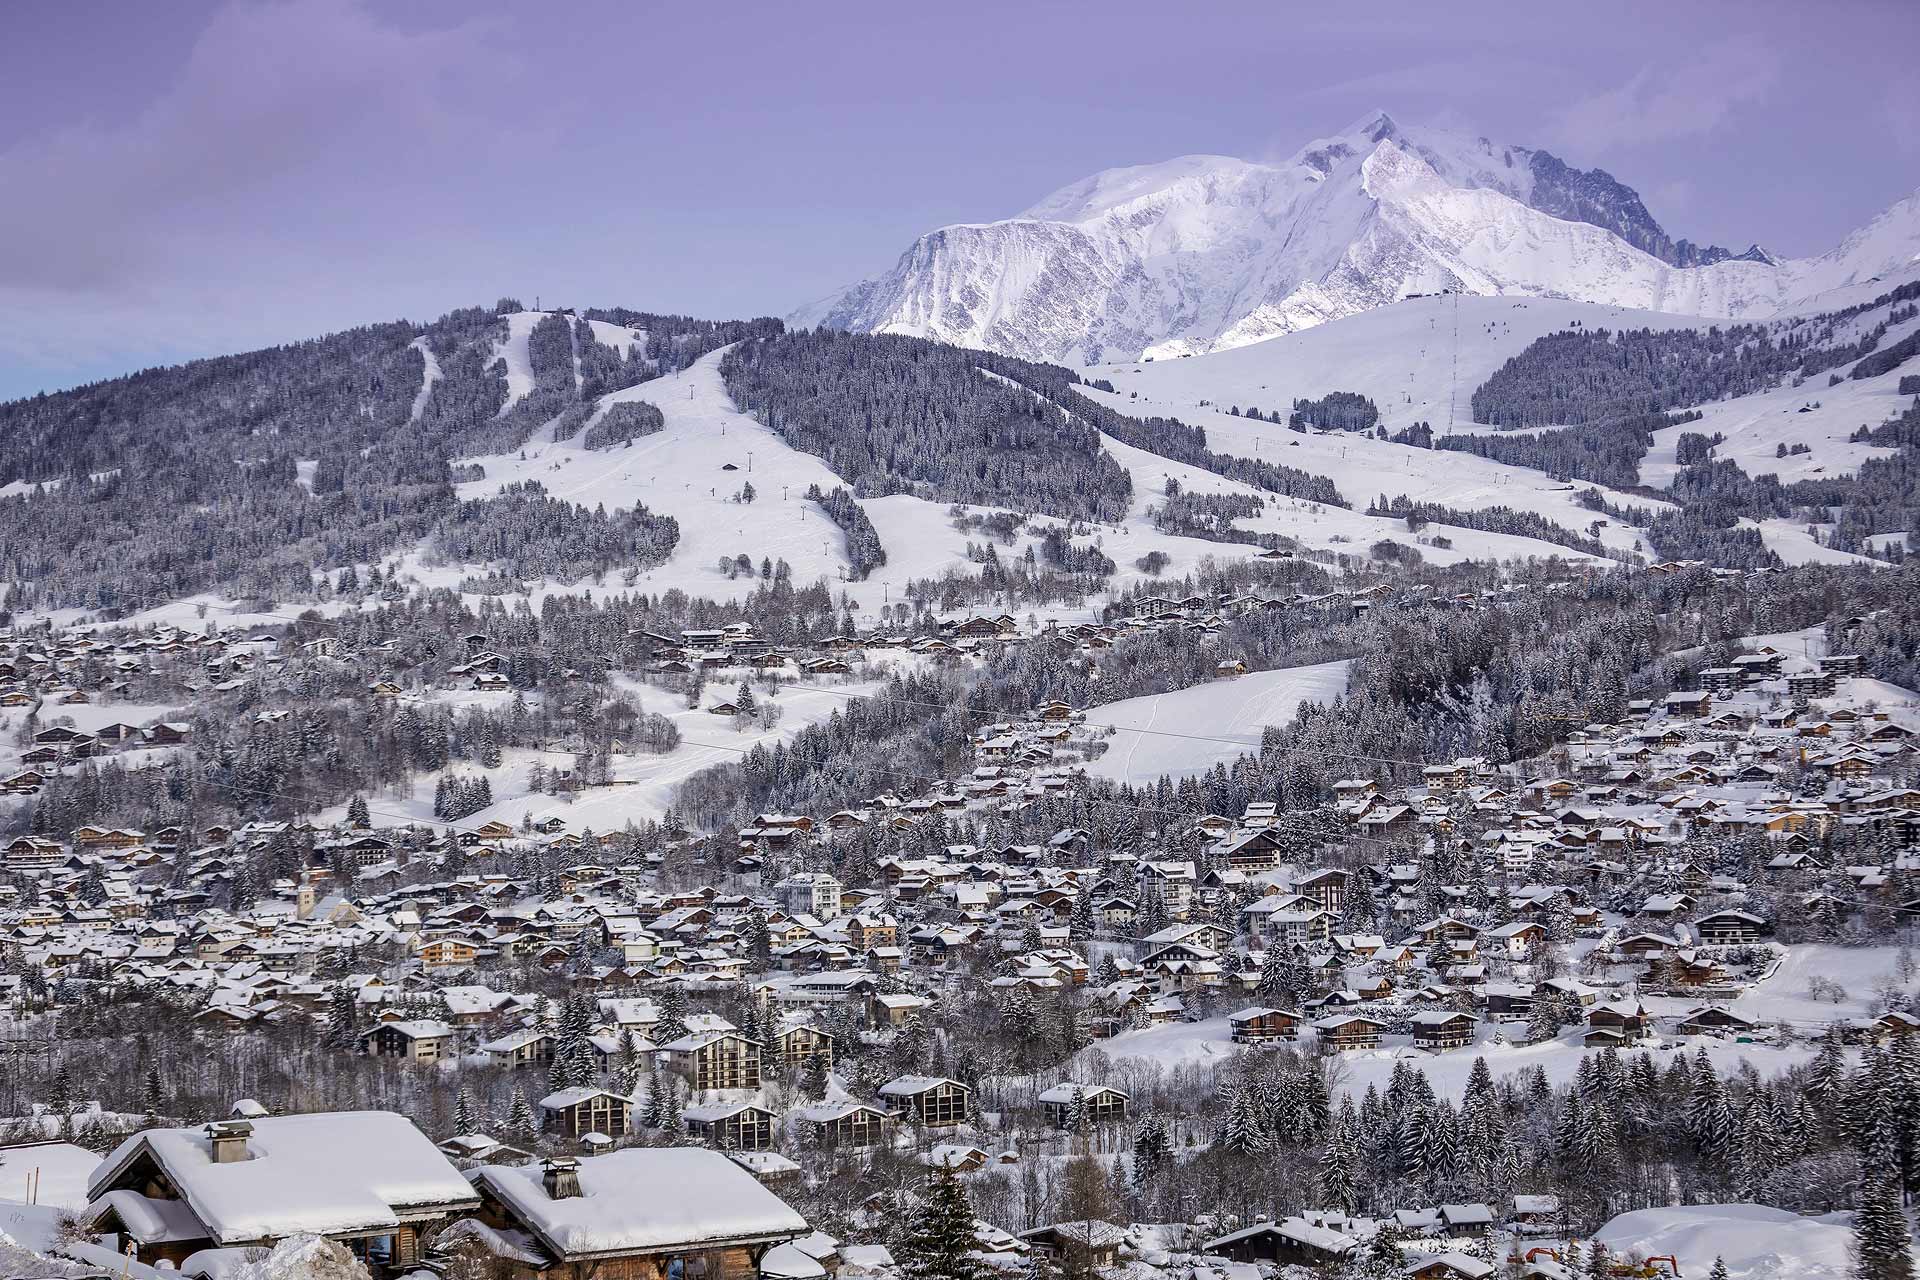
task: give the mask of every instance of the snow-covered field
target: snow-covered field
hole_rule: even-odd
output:
[[[1555,1086],[1571,1082],[1586,1051],[1577,1039],[1562,1039],[1534,1044],[1506,1044],[1487,1040],[1465,1049],[1435,1055],[1404,1044],[1338,1054],[1331,1060],[1335,1091],[1363,1094],[1369,1085],[1384,1090],[1397,1063],[1404,1062],[1424,1072],[1438,1093],[1457,1098],[1463,1093],[1475,1057],[1484,1057],[1495,1078],[1540,1067]],[[1103,1055],[1109,1062],[1151,1064],[1166,1069],[1183,1066],[1222,1065],[1245,1048],[1232,1042],[1229,1019],[1223,1016],[1192,1023],[1176,1023],[1123,1033],[1097,1043],[1081,1053]],[[1663,1065],[1671,1051],[1694,1053],[1702,1046],[1723,1075],[1750,1061],[1764,1077],[1812,1059],[1814,1045],[1777,1046],[1704,1039],[1667,1037],[1663,1043],[1674,1049],[1646,1049]]]
[[[1471,394],[1503,364],[1538,338],[1578,323],[1591,327],[1684,328],[1711,323],[1697,318],[1572,301],[1448,295],[1410,299],[1251,345],[1186,358],[1095,366],[1086,375],[1106,378],[1144,414],[1172,414],[1190,422],[1204,401],[1222,410],[1234,406],[1286,413],[1295,398],[1316,398],[1333,391],[1354,391],[1373,399],[1390,431],[1424,420],[1438,433],[1471,422]]]
[[[1181,778],[1198,775],[1258,748],[1265,726],[1287,724],[1304,701],[1329,702],[1345,688],[1350,662],[1335,662],[1265,671],[1166,693],[1118,701],[1089,710],[1086,724],[1116,729],[1106,753],[1087,767],[1091,775],[1138,785],[1150,783],[1165,775]]]
[[[1475,510],[1498,505],[1533,511],[1571,529],[1584,532],[1594,515],[1574,501],[1580,486],[1465,454],[1422,450],[1342,432],[1310,436],[1225,411],[1231,407],[1286,411],[1295,398],[1314,398],[1335,390],[1356,391],[1373,399],[1390,431],[1424,420],[1437,432],[1486,430],[1471,423],[1471,393],[1535,339],[1578,323],[1590,328],[1690,328],[1712,321],[1570,301],[1452,296],[1413,299],[1251,345],[1188,358],[1095,367],[1087,373],[1113,382],[1115,393],[1087,392],[1116,408],[1142,416],[1165,413],[1206,429],[1212,449],[1291,465],[1330,478],[1349,500],[1361,506],[1381,493]],[[1715,456],[1736,461],[1751,475],[1778,474],[1784,482],[1852,473],[1863,460],[1893,452],[1846,440],[1855,427],[1880,423],[1902,407],[1898,371],[1827,387],[1824,379],[1703,406],[1705,420],[1659,432],[1640,473],[1643,483],[1664,487],[1676,472],[1674,448],[1682,431],[1727,435]],[[1863,558],[1822,547],[1793,521],[1773,520],[1758,524],[1766,543],[1789,563],[1849,563]],[[1614,523],[1599,533],[1608,546],[1632,550],[1638,531]],[[1893,342],[1920,325],[1919,319],[1894,326],[1884,341]],[[1805,443],[1810,452],[1776,460],[1777,447]],[[1617,504],[1660,505],[1638,495],[1608,494]]]
[[[556,797],[531,790],[529,781],[535,764],[548,770],[572,767],[573,757],[564,751],[508,751],[494,770],[462,763],[454,773],[487,777],[495,803],[462,821],[462,825],[478,825],[495,819],[517,825],[523,817],[560,816],[571,829],[603,831],[665,815],[681,782],[710,766],[738,760],[751,747],[789,741],[802,729],[846,707],[850,699],[875,693],[885,681],[878,668],[873,678],[835,683],[793,683],[770,695],[755,683],[756,699],[779,706],[783,715],[774,729],[739,731],[732,718],[715,715],[704,708],[734,695],[738,680],[715,679],[709,684],[700,709],[688,709],[684,697],[632,679],[618,678],[615,691],[640,710],[672,719],[683,738],[674,750],[660,755],[636,751],[614,757],[611,773],[614,784]],[[383,791],[367,798],[382,822],[433,822],[433,798],[439,774],[418,774],[405,789]],[[508,695],[459,693],[435,696],[435,700],[498,701]],[[323,822],[343,818],[346,806],[343,802],[318,815]],[[910,664],[921,660],[910,655],[895,655],[889,664]]]
[[[1596,1238],[1617,1256],[1631,1253],[1641,1257],[1674,1256],[1680,1277],[1705,1277],[1719,1258],[1725,1262],[1730,1280],[1838,1280],[1853,1274],[1851,1215],[1843,1213],[1809,1218],[1784,1210],[1751,1203],[1644,1209],[1617,1216],[1600,1229]]]
[[[609,395],[607,401],[644,400],[662,409],[665,429],[625,447],[589,451],[580,444],[584,432],[565,442],[538,437],[517,453],[471,459],[484,468],[485,478],[459,486],[462,498],[484,498],[508,483],[536,479],[553,496],[589,506],[603,505],[610,511],[640,505],[678,520],[681,537],[668,563],[639,575],[635,588],[655,593],[675,589],[722,600],[747,593],[758,581],[732,580],[718,569],[721,556],[786,559],[797,582],[842,581],[849,566],[841,533],[804,495],[812,484],[828,490],[843,483],[821,460],[796,450],[734,407],[717,370],[722,353],[716,351],[686,370]],[[853,587],[856,594],[878,596],[890,572]],[[948,528],[952,560],[963,559],[964,539]],[[919,502],[935,510],[922,516],[929,535],[942,508]],[[735,500],[749,482],[757,495],[751,504]]]
[[[1701,405],[1703,420],[1654,433],[1654,444],[1640,470],[1643,483],[1665,488],[1678,470],[1673,451],[1682,432],[1719,433],[1728,438],[1715,448],[1715,458],[1737,462],[1748,475],[1777,474],[1784,483],[1853,473],[1866,458],[1892,456],[1896,450],[1848,442],[1847,436],[1860,426],[1875,427],[1900,412],[1911,399],[1897,394],[1900,376],[1912,373],[1910,364],[1878,376],[1829,385],[1826,375],[1753,395]],[[1884,349],[1920,328],[1920,318],[1891,327],[1881,344]],[[1854,320],[1855,327],[1869,328],[1887,317],[1887,308],[1878,308]],[[1808,452],[1782,458],[1775,455],[1779,445],[1808,445]]]

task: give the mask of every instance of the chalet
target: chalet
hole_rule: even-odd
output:
[[[1676,691],[1666,695],[1663,704],[1669,715],[1686,718],[1697,718],[1706,716],[1711,710],[1711,694],[1705,691]]]
[[[508,1280],[633,1280],[702,1275],[708,1280],[738,1280],[759,1275],[761,1262],[772,1248],[809,1234],[807,1223],[749,1172],[719,1152],[694,1147],[622,1149],[588,1159],[552,1158],[539,1165],[486,1166],[476,1170],[474,1187],[481,1200],[479,1220],[496,1240],[503,1231],[523,1239],[532,1247],[498,1259],[497,1274]]]
[[[1487,1280],[1497,1274],[1494,1264],[1464,1253],[1447,1252],[1419,1256],[1408,1263],[1399,1273],[1406,1280]]]
[[[454,1028],[443,1021],[424,1019],[383,1022],[360,1034],[360,1051],[370,1056],[398,1057],[417,1063],[434,1063],[454,1056],[457,1048],[457,1035]]]
[[[1340,1232],[1311,1223],[1300,1217],[1288,1217],[1282,1220],[1262,1222],[1207,1242],[1202,1246],[1202,1252],[1243,1263],[1267,1262],[1282,1266],[1326,1267],[1354,1255],[1359,1247],[1359,1241]]]
[[[582,1086],[559,1090],[539,1100],[542,1130],[580,1140],[593,1133],[617,1139],[631,1132],[631,1099],[606,1090]]]
[[[1707,1035],[1724,1037],[1747,1035],[1759,1029],[1760,1024],[1753,1018],[1718,1005],[1707,1005],[1692,1010],[1682,1018],[1675,1028],[1677,1034],[1690,1036]]]
[[[1378,1048],[1387,1025],[1378,1019],[1358,1014],[1342,1014],[1319,1020],[1313,1024],[1322,1045],[1329,1050],[1342,1052]]]
[[[1063,1082],[1042,1092],[1037,1099],[1056,1128],[1068,1129],[1073,1127],[1076,1110],[1084,1114],[1088,1123],[1123,1122],[1127,1116],[1131,1095],[1119,1089],[1103,1085],[1082,1085],[1072,1082]]]
[[[830,1147],[863,1147],[876,1145],[885,1141],[893,1119],[887,1112],[866,1104],[849,1101],[823,1104],[802,1108],[798,1114],[803,1123],[814,1126],[822,1145]]]
[[[1458,1011],[1435,1010],[1417,1012],[1410,1017],[1414,1047],[1432,1052],[1441,1052],[1470,1045],[1476,1036],[1477,1020],[1472,1014]]]
[[[1229,1015],[1232,1040],[1236,1043],[1249,1044],[1290,1043],[1297,1040],[1301,1018],[1297,1012],[1263,1007],[1250,1007]]]
[[[1126,1232],[1115,1224],[1097,1219],[1078,1219],[1035,1228],[1021,1233],[1019,1237],[1035,1253],[1073,1269],[1073,1274],[1086,1274],[1093,1269],[1108,1268],[1118,1265],[1120,1249],[1126,1240]]]
[[[762,1082],[762,1042],[733,1031],[692,1032],[663,1046],[672,1069],[686,1077],[695,1092],[725,1088],[759,1088]]]
[[[176,1267],[201,1250],[270,1246],[295,1234],[319,1234],[345,1245],[379,1280],[411,1270],[420,1262],[420,1239],[481,1204],[473,1189],[440,1151],[404,1117],[390,1112],[342,1112],[220,1121],[201,1128],[147,1129],[126,1139],[96,1167],[87,1184],[87,1206],[79,1216],[86,1230],[123,1237],[132,1262]]]
[[[1351,874],[1339,868],[1326,868],[1293,882],[1293,892],[1310,900],[1323,911],[1337,915],[1343,910]]]
[[[424,969],[463,969],[472,967],[478,956],[478,949],[474,944],[459,938],[448,936],[425,941],[418,949],[416,955]]]
[[[1701,942],[1706,945],[1735,945],[1756,942],[1772,930],[1763,918],[1742,911],[1724,910],[1704,915],[1695,921],[1694,928]]]
[[[808,1023],[801,1023],[784,1028],[774,1036],[773,1050],[781,1065],[787,1067],[803,1066],[817,1058],[824,1069],[831,1069],[834,1059],[835,1037]]]
[[[689,1133],[707,1144],[724,1150],[756,1152],[774,1149],[778,1117],[766,1108],[743,1102],[723,1102],[686,1107],[683,1114]]]
[[[1651,1019],[1642,1004],[1632,1001],[1597,1003],[1588,1013],[1588,1030],[1584,1042],[1590,1046],[1616,1046],[1630,1044],[1646,1038],[1652,1033]]]
[[[554,1039],[549,1033],[532,1029],[524,1029],[481,1044],[477,1047],[497,1064],[512,1067],[544,1064],[552,1058]]]
[[[920,1076],[902,1076],[886,1082],[878,1091],[881,1097],[902,1108],[907,1117],[925,1126],[938,1127],[964,1123],[970,1118],[971,1090],[960,1082],[944,1078]]]

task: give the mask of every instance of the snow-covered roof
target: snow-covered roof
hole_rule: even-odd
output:
[[[398,1225],[400,1212],[432,1206],[474,1206],[474,1191],[443,1155],[407,1118],[392,1112],[362,1111],[263,1117],[252,1121],[245,1160],[215,1164],[208,1134],[201,1128],[149,1129],[126,1139],[99,1167],[88,1183],[89,1201],[100,1201],[145,1151],[163,1169],[216,1244],[234,1244],[304,1232],[327,1234]]]
[[[543,1245],[563,1259],[792,1239],[810,1231],[801,1216],[724,1155],[700,1147],[630,1148],[580,1160],[577,1167],[580,1195],[554,1200],[547,1195],[539,1166],[488,1166],[477,1171],[478,1184],[539,1238]]]
[[[96,1215],[110,1208],[114,1213],[124,1233],[143,1244],[166,1243],[197,1240],[205,1237],[205,1229],[186,1202],[151,1198],[131,1189],[119,1189],[107,1193],[95,1206]]]

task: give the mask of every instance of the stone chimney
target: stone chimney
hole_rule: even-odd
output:
[[[219,1164],[239,1162],[249,1159],[248,1140],[252,1131],[252,1124],[244,1120],[228,1120],[211,1123],[205,1127],[210,1142],[212,1163]]]
[[[578,1160],[571,1157],[552,1157],[543,1161],[543,1186],[550,1200],[557,1200],[578,1197],[582,1195],[578,1173]]]

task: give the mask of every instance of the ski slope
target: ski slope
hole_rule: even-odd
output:
[[[633,587],[655,593],[673,589],[720,600],[741,597],[758,585],[758,578],[729,578],[719,567],[720,557],[787,560],[795,582],[844,582],[849,566],[842,534],[804,494],[811,485],[826,490],[846,485],[822,460],[797,450],[735,406],[717,370],[725,350],[710,353],[688,369],[603,396],[590,423],[614,403],[640,399],[661,409],[665,428],[626,447],[587,450],[584,430],[561,442],[544,432],[519,452],[463,460],[481,466],[484,478],[458,486],[461,499],[487,498],[509,483],[538,480],[551,496],[612,511],[639,504],[679,521],[680,539],[667,563],[639,574]],[[938,577],[951,568],[975,577],[979,568],[966,558],[966,543],[981,537],[954,529],[949,504],[903,495],[860,500],[887,551],[888,561],[862,582],[846,582],[858,619],[871,625],[884,602],[903,600],[910,581]],[[1077,542],[1099,541],[1120,567],[1113,588],[1148,579],[1132,563],[1151,550],[1169,555],[1168,574],[1186,573],[1206,557],[1249,557],[1257,548],[1161,534],[1142,514],[1149,501],[1137,493],[1134,514],[1121,525],[1097,526]],[[1108,441],[1110,450],[1159,485],[1164,474],[1178,474],[1197,485],[1233,485],[1219,477]],[[407,570],[451,587],[465,574],[462,568],[424,566],[412,556]],[[1352,535],[1385,536],[1404,525],[1341,513],[1340,520],[1358,520]],[[1512,538],[1515,554],[1561,554],[1566,549]],[[1017,557],[1039,538],[1030,529],[999,553]],[[735,500],[748,480],[757,494],[751,504]],[[962,508],[980,514],[993,508]]]
[[[1103,437],[1103,446],[1135,476],[1133,523],[1151,529],[1144,511],[1162,499],[1168,477],[1190,492],[1240,494],[1259,498],[1269,506],[1264,515],[1235,522],[1238,529],[1283,534],[1314,550],[1364,555],[1370,543],[1383,538],[1419,545],[1422,556],[1437,564],[1556,556],[1585,563],[1596,558],[1560,544],[1514,535],[1487,532],[1434,522],[1417,538],[1401,519],[1364,514],[1372,499],[1399,496],[1471,510],[1501,505],[1535,511],[1574,532],[1585,533],[1597,514],[1575,503],[1576,490],[1540,473],[1494,463],[1466,454],[1442,454],[1352,435],[1302,435],[1280,427],[1203,410],[1184,419],[1207,430],[1209,445],[1217,452],[1274,461],[1331,479],[1352,508],[1331,507],[1268,494],[1252,486]],[[1633,555],[1640,530],[1611,521],[1599,531],[1604,545]],[[1435,534],[1452,541],[1450,550],[1431,543]]]
[[[422,384],[410,405],[409,422],[418,422],[430,402],[434,386],[442,378],[442,370],[437,357],[427,339],[423,335],[408,345],[420,353],[423,359],[423,371]]]
[[[1115,729],[1106,753],[1087,767],[1090,775],[1136,785],[1148,785],[1165,775],[1180,779],[1205,773],[1218,763],[1228,764],[1258,748],[1263,730],[1269,725],[1286,725],[1305,701],[1329,702],[1345,689],[1350,661],[1333,662],[1259,672],[1161,694],[1122,700],[1088,710],[1087,725]],[[1188,732],[1198,737],[1162,736]]]
[[[1372,398],[1390,432],[1420,420],[1430,423],[1438,435],[1471,421],[1471,394],[1503,364],[1535,340],[1578,322],[1588,327],[1671,329],[1706,325],[1700,318],[1564,300],[1451,295],[1409,299],[1291,334],[1201,356],[1105,365],[1086,370],[1087,376],[1108,379],[1142,416],[1166,413],[1186,419],[1206,401],[1223,410],[1235,405],[1285,413],[1296,398],[1316,398],[1341,389]]]
[[[1843,381],[1830,385],[1828,374],[1739,398],[1700,405],[1703,420],[1655,432],[1653,445],[1641,466],[1641,482],[1656,487],[1667,487],[1679,469],[1674,454],[1679,436],[1688,431],[1727,437],[1713,452],[1717,459],[1734,461],[1750,476],[1774,474],[1784,483],[1852,474],[1868,458],[1893,456],[1898,450],[1850,442],[1847,437],[1859,426],[1874,427],[1903,411],[1913,398],[1897,394],[1901,377],[1913,375],[1920,362],[1912,359],[1882,375],[1856,380],[1844,376],[1850,366],[1840,366]],[[1881,306],[1856,317],[1836,339],[1856,337],[1888,319],[1889,307]],[[1920,318],[1893,325],[1879,344],[1883,350],[1920,329]],[[1808,452],[1782,457],[1775,456],[1780,446],[1806,445]]]
[[[730,579],[718,568],[719,558],[748,554],[757,567],[762,557],[789,562],[796,582],[842,579],[848,567],[841,532],[802,496],[811,484],[831,488],[842,483],[819,459],[797,451],[735,408],[717,371],[723,352],[714,352],[686,370],[607,395],[600,404],[642,399],[662,409],[664,429],[625,446],[590,451],[581,444],[586,431],[557,443],[545,432],[517,453],[469,459],[484,469],[484,478],[458,486],[461,499],[485,498],[511,482],[539,481],[551,496],[611,511],[641,505],[679,521],[680,539],[668,564],[641,574],[635,586],[653,593],[674,589],[720,599],[742,595],[754,585]],[[735,499],[749,481],[758,496],[749,504]]]
[[[503,363],[507,388],[507,396],[498,413],[503,415],[534,390],[535,380],[530,361],[529,340],[533,328],[549,313],[541,312],[519,312],[507,315],[508,332],[505,339],[496,341],[492,356]]]

